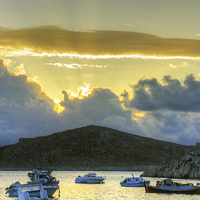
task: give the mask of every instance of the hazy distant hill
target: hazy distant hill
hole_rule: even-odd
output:
[[[8,146],[0,147],[0,169],[30,169],[34,167],[50,168],[54,169],[77,170],[144,170],[151,166],[159,166],[168,164],[179,158],[189,151],[193,150],[195,146],[186,146],[139,136],[103,127],[90,125],[92,126],[89,126],[52,134],[48,136],[32,138],[21,138],[18,143]]]

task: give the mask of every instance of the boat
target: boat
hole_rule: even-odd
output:
[[[97,176],[97,174],[95,173],[89,173],[85,174],[85,175],[81,177],[82,176],[79,176],[75,179],[75,183],[79,183],[90,184],[98,184],[103,183],[103,182],[106,178],[101,176]]]
[[[26,183],[30,185],[34,184],[41,183],[46,191],[47,191],[49,197],[52,197],[55,192],[59,189],[59,180],[55,180],[57,179],[51,175],[52,171],[53,170],[43,170],[40,168],[34,168],[31,173],[30,171],[27,176],[29,176],[30,179],[31,180]],[[6,194],[9,194],[9,197],[17,197],[18,195],[18,188],[21,184],[21,183],[17,181],[18,182],[13,183],[7,188],[6,189]]]
[[[59,182],[59,180],[55,180],[57,179],[51,175],[53,170],[43,170],[40,168],[36,168],[31,171],[33,172],[29,172],[27,176],[29,176],[31,182],[27,182],[30,183],[37,183],[39,182],[43,184],[43,186],[46,185],[51,185],[58,186]]]
[[[168,193],[185,194],[200,194],[200,187],[197,185],[195,186],[191,183],[184,184],[177,182],[174,181],[169,178],[161,181],[157,181],[156,186],[154,186],[143,184],[145,185],[145,189],[146,193]]]
[[[18,200],[46,200],[48,199],[48,195],[46,189],[45,191],[43,187],[42,184],[31,184],[33,185],[27,184],[23,184],[18,187]]]
[[[127,178],[120,182],[120,185],[126,187],[144,187],[144,183],[147,185],[149,185],[150,181],[145,181],[143,178],[139,177],[134,177],[133,173],[132,176],[132,177]]]

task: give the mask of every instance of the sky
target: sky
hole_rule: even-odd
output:
[[[58,132],[90,125],[103,126],[138,135],[185,145],[194,145],[200,141],[200,30],[199,25],[200,17],[199,13],[200,1],[192,0],[161,1],[156,0],[53,0],[2,0],[0,8],[0,141],[0,146],[17,143],[20,138],[29,138],[48,135]]]

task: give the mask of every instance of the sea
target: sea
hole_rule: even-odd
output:
[[[144,172],[140,171],[53,171],[52,175],[56,177],[60,182],[60,190],[57,191],[54,196],[51,200],[67,200],[71,199],[76,200],[145,200],[153,200],[157,199],[162,200],[177,200],[184,199],[195,200],[200,199],[200,195],[193,195],[171,194],[160,194],[146,193],[144,187],[137,188],[131,187],[122,187],[119,182],[130,176],[131,178],[131,173],[133,173],[135,177],[139,176]],[[17,181],[24,184],[29,180],[27,175],[29,171],[0,171],[0,200],[17,200],[17,198],[12,198],[5,194],[5,189]],[[95,172],[97,175],[106,177],[105,183],[101,184],[75,184],[75,178],[80,175],[81,176],[89,172]],[[200,182],[200,180],[182,179],[175,179],[183,183],[192,183],[195,185]],[[142,177],[146,180],[150,180],[150,185],[156,185],[156,180],[161,180],[164,178],[160,178]]]

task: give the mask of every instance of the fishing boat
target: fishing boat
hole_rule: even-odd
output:
[[[59,180],[55,180],[57,179],[51,175],[52,171],[53,170],[43,170],[40,168],[35,168],[31,171],[33,172],[29,172],[28,175],[30,179],[31,180],[26,183],[30,185],[31,185],[35,184],[40,183],[44,186],[43,187],[47,192],[49,197],[52,197],[55,192],[59,189]],[[18,189],[21,184],[21,183],[17,181],[18,182],[13,183],[7,188],[6,189],[6,194],[9,194],[10,197],[17,197],[18,195]]]
[[[75,183],[79,183],[90,184],[98,184],[103,183],[103,182],[105,179],[105,177],[99,176],[98,177],[96,173],[88,173],[83,176],[84,177],[79,176],[75,179]]]
[[[147,185],[149,185],[150,181],[145,181],[143,178],[139,177],[134,177],[133,173],[132,176],[132,177],[127,178],[120,182],[120,185],[126,187],[144,187],[144,183]]]
[[[195,187],[192,183],[183,184],[178,182],[174,182],[174,181],[168,178],[161,181],[157,181],[156,186],[154,186],[143,184],[145,185],[145,189],[146,193],[168,193],[185,194],[200,194],[200,188],[197,184]]]
[[[18,188],[18,200],[46,200],[48,199],[48,195],[46,189],[45,191],[42,185],[43,184],[31,184],[33,185],[27,184],[23,184],[25,185],[20,185]]]

